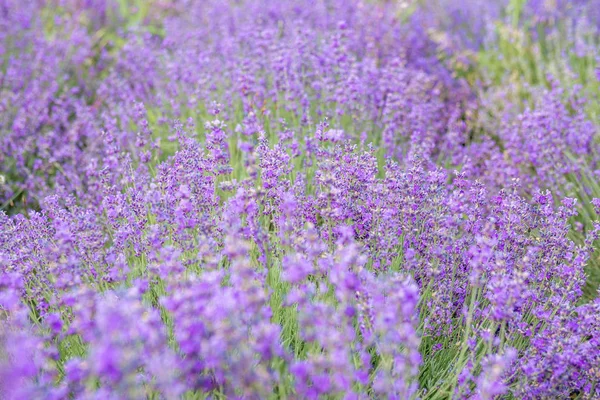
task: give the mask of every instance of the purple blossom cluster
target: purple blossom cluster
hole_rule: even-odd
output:
[[[54,0],[32,1],[0,1],[0,285],[0,397],[10,399],[344,398],[589,399],[600,398],[600,303],[587,274],[598,258],[594,250],[600,231],[600,202],[594,179],[599,169],[597,124],[585,109],[585,95],[554,85],[525,109],[510,104],[492,131],[478,120],[483,101],[447,60],[482,46],[478,34],[491,31],[487,22],[503,17],[504,4],[479,2],[467,13],[440,8],[438,2],[301,1],[164,1],[138,2]],[[440,42],[439,31],[455,39],[455,49]]]

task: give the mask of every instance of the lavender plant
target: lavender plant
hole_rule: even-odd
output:
[[[593,272],[599,261],[594,249],[600,232],[600,192],[597,182],[597,118],[583,100],[590,88],[566,87],[560,79],[526,106],[513,97],[494,98],[505,78],[487,81],[489,93],[473,85],[475,76],[491,76],[484,57],[499,37],[494,21],[527,31],[539,43],[555,34],[553,23],[578,18],[565,4],[555,16],[532,12],[537,4],[474,2],[482,12],[463,14],[437,8],[438,2],[404,3],[328,0],[308,5],[302,1],[51,1],[0,3],[2,66],[0,73],[0,148],[3,206],[0,216],[0,396],[4,398],[93,399],[320,398],[333,399],[390,398],[394,399],[599,398],[600,325]],[[458,61],[481,50],[480,57]],[[532,81],[531,93],[542,93]]]

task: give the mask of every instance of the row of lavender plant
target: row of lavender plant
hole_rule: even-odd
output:
[[[507,95],[500,111],[487,103],[490,98],[469,86],[471,75],[455,67],[463,53],[481,45],[463,25],[497,34],[480,22],[510,16],[504,8],[479,4],[487,16],[440,15],[434,1],[423,6],[355,1],[220,2],[6,1],[1,10],[3,68],[0,77],[0,154],[5,213],[0,215],[0,391],[6,398],[424,398],[594,398],[600,395],[600,306],[585,270],[598,256],[592,252],[600,227],[595,218],[600,212],[593,172],[597,169],[597,124],[578,93],[564,92],[559,83],[527,109]],[[456,39],[456,49],[440,43],[440,31]],[[585,212],[587,224],[575,224]]]

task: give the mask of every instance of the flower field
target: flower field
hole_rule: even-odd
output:
[[[344,399],[600,399],[600,0],[0,0],[0,399]]]

